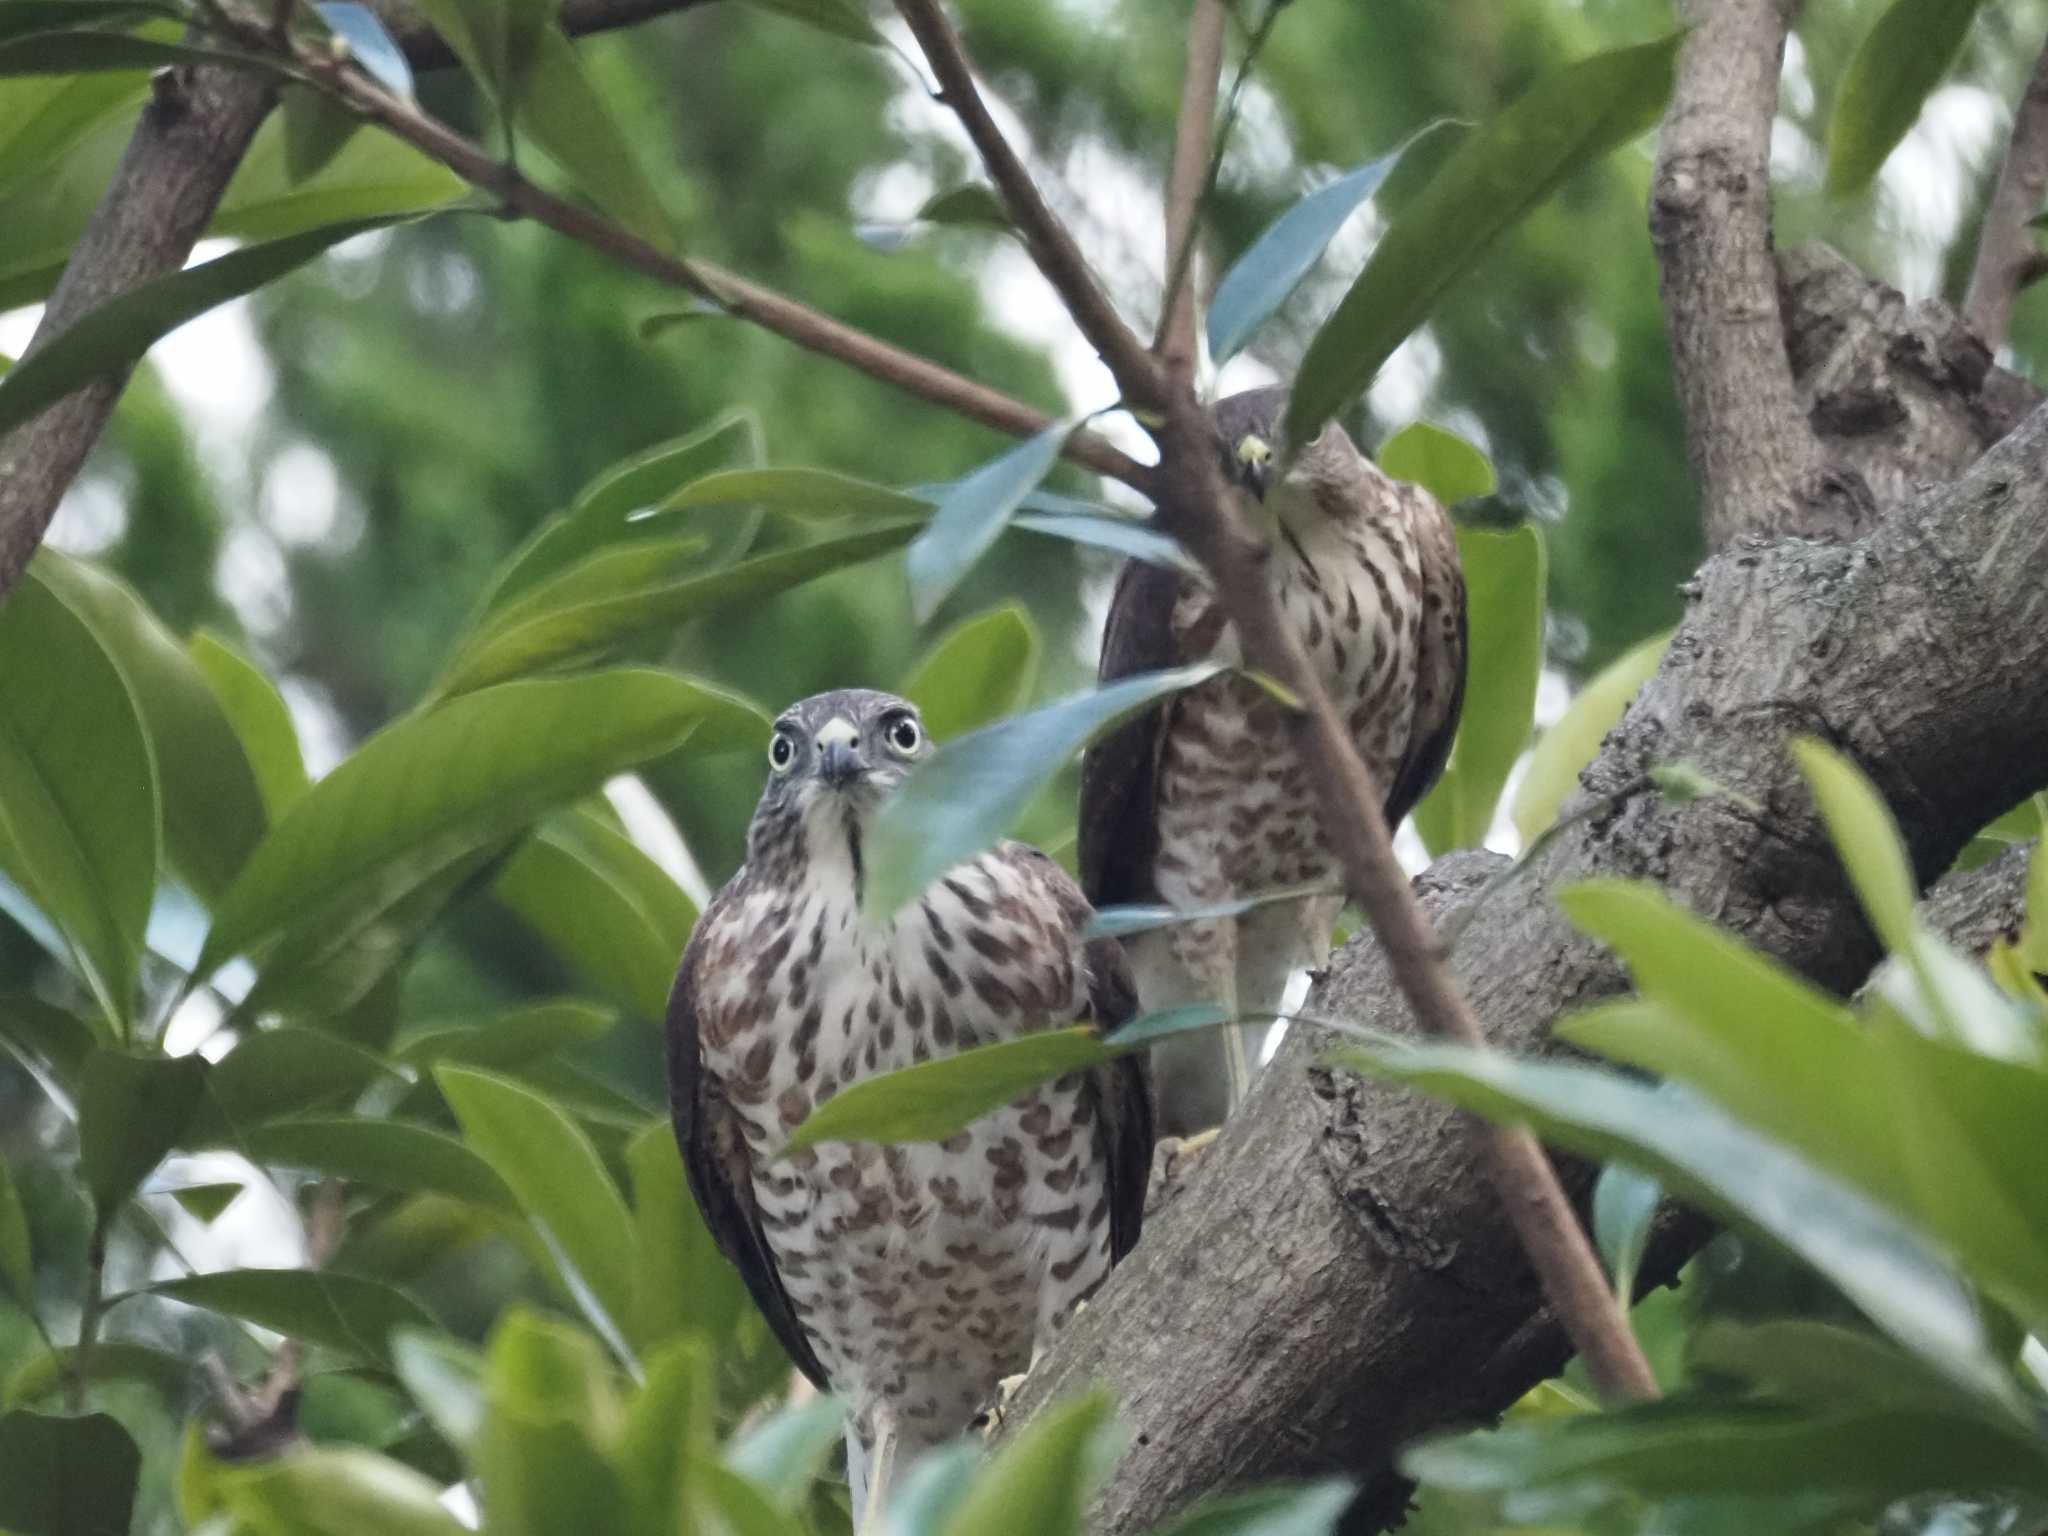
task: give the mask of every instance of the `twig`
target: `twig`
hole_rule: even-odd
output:
[[[1418,1021],[1430,1033],[1473,1048],[1487,1049],[1479,1024],[1449,973],[1446,957],[1397,859],[1381,810],[1382,797],[1275,599],[1269,574],[1270,549],[1263,537],[1228,520],[1209,416],[1190,395],[1172,399],[1161,439],[1162,516],[1208,569],[1235,630],[1247,665],[1276,679],[1299,696],[1303,707],[1290,715],[1292,743],[1315,788],[1326,836],[1337,853],[1351,897],[1363,910]],[[1606,1282],[1594,1251],[1541,1146],[1526,1129],[1474,1127],[1487,1146],[1493,1183],[1551,1305],[1602,1392],[1614,1398],[1653,1399],[1660,1395],[1655,1380]]]
[[[1684,0],[1680,17],[1695,27],[1680,51],[1674,95],[1661,130],[1648,221],[1660,266],[1660,286],[1708,543],[1721,549],[1742,535],[1829,531],[1804,527],[1823,460],[1794,388],[1778,301],[1770,222],[1769,145],[1785,42],[1796,0]]]
[[[86,1387],[90,1379],[92,1360],[106,1303],[104,1286],[107,1252],[106,1235],[112,1219],[112,1212],[96,1212],[88,1244],[86,1289],[82,1305],[78,1336],[71,1362],[71,1378],[68,1389],[69,1407],[74,1414],[83,1412]]]
[[[2048,48],[2044,48],[2017,107],[1999,175],[1985,212],[1963,310],[1965,321],[1995,354],[2005,342],[2013,306],[2019,291],[2041,275],[2037,266],[2040,253],[2028,225],[2048,199]]]
[[[31,357],[99,305],[149,280],[180,269],[207,222],[274,98],[272,84],[252,74],[209,67],[161,74],[116,172],[66,265],[26,351]],[[125,384],[127,368],[104,375],[0,440],[0,602],[11,592],[39,544],[61,499],[102,430]]]
[[[916,38],[938,82],[941,98],[956,114],[974,144],[1027,249],[1083,334],[1097,349],[1123,391],[1127,405],[1154,408],[1162,398],[1160,372],[1146,347],[1120,316],[1067,229],[1044,201],[1022,160],[995,123],[974,82],[972,69],[957,35],[936,0],[897,0],[897,9]]]
[[[1175,389],[1191,387],[1196,361],[1196,293],[1191,271],[1201,209],[1215,160],[1221,157],[1220,141],[1212,157],[1210,147],[1220,74],[1226,10],[1223,0],[1196,0],[1189,31],[1183,89],[1166,196],[1164,251],[1165,286],[1158,334],[1154,348]]]

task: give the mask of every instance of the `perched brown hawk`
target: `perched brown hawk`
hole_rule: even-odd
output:
[[[929,748],[915,708],[878,691],[837,691],[799,702],[775,722],[768,782],[750,826],[747,862],[704,911],[680,963],[667,1020],[672,1116],[690,1184],[706,1221],[793,1360],[814,1382],[847,1398],[849,1475],[857,1514],[879,1505],[891,1460],[960,1435],[1006,1377],[1021,1371],[1137,1240],[1153,1140],[1145,1072],[1135,1057],[1054,1081],[939,1145],[826,1144],[778,1160],[773,1153],[815,1106],[858,1079],[966,1048],[1087,1019],[1109,1028],[1136,1005],[1124,957],[1113,942],[1082,939],[1091,911],[1073,882],[1043,853],[1011,841],[953,869],[891,921],[862,918],[863,831],[883,798]]]
[[[1227,476],[1249,503],[1241,510],[1271,533],[1273,590],[1386,797],[1387,823],[1397,826],[1440,774],[1460,715],[1466,662],[1465,592],[1452,527],[1442,507],[1421,488],[1389,479],[1333,424],[1289,461],[1279,433],[1287,391],[1267,388],[1226,398],[1213,411]],[[1091,748],[1084,765],[1078,846],[1084,891],[1096,906],[1133,903],[1204,906],[1296,886],[1337,890],[1341,878],[1277,700],[1243,676],[1225,675],[1132,719]],[[1318,896],[1258,907],[1237,918],[1188,923],[1136,935],[1126,942],[1144,1010],[1216,1001],[1243,1014],[1276,1013],[1293,972],[1324,961],[1340,898]],[[1104,680],[1212,657],[1236,661],[1236,638],[1207,583],[1158,565],[1132,561],[1119,574],[1099,665]],[[1265,1026],[1164,1041],[1154,1057],[1161,1129],[1185,1135],[1218,1123],[1242,1094],[1245,1056]]]

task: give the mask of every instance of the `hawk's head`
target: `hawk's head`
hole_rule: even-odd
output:
[[[1315,508],[1317,488],[1349,489],[1360,457],[1348,434],[1333,421],[1313,441],[1296,453],[1285,440],[1284,420],[1289,390],[1275,386],[1241,392],[1221,400],[1212,408],[1226,481],[1246,491],[1254,501],[1283,517]]]
[[[916,708],[906,700],[888,693],[859,689],[827,692],[796,702],[776,720],[768,751],[770,774],[753,819],[750,860],[785,849],[811,854],[847,847],[857,867],[860,834],[865,821],[914,764],[932,750]]]

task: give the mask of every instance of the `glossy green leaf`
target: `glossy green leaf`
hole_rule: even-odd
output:
[[[1113,516],[1025,511],[1011,518],[1011,528],[1056,537],[1193,574],[1199,573],[1200,565],[1176,539],[1137,519]]]
[[[493,887],[493,895],[581,973],[646,1019],[662,1018],[677,961],[695,920],[695,907],[673,879],[627,838],[585,811],[576,810],[551,817],[506,865]]]
[[[279,110],[284,125],[287,169],[295,178],[305,179],[315,175],[333,160],[364,125],[363,120],[331,98],[310,87],[291,85],[280,91]]]
[[[10,872],[62,933],[104,1016],[125,1033],[131,1015],[139,956],[156,881],[159,813],[154,763],[139,715],[123,677],[91,629],[43,583],[29,579],[0,608],[0,843]]]
[[[932,503],[916,493],[895,490],[829,470],[799,467],[729,470],[704,476],[681,488],[659,506],[660,514],[707,508],[732,508],[755,505],[800,517],[818,519],[860,516],[888,519],[922,519],[931,515]]]
[[[564,999],[530,1005],[479,1024],[423,1028],[403,1041],[396,1055],[414,1067],[441,1062],[511,1071],[573,1046],[588,1044],[605,1035],[617,1021],[612,1011],[580,1000]]]
[[[211,1224],[240,1196],[246,1186],[238,1182],[225,1183],[208,1183],[181,1187],[169,1192],[183,1210],[203,1224]]]
[[[196,1057],[143,1056],[101,1049],[86,1060],[79,1097],[80,1164],[102,1228],[149,1173],[184,1136],[206,1091],[207,1063]]]
[[[1012,603],[965,620],[937,640],[899,686],[898,692],[918,707],[927,733],[941,743],[995,721],[1021,707],[1031,694],[1038,670],[1039,638],[1035,624],[1022,604]]]
[[[531,1089],[509,1079],[463,1067],[441,1065],[433,1074],[463,1128],[464,1138],[503,1179],[538,1228],[552,1241],[573,1293],[584,1287],[602,1311],[601,1328],[620,1328],[632,1316],[635,1249],[631,1219],[624,1202],[587,1137],[559,1107]]]
[[[1663,1192],[1656,1180],[1623,1163],[1610,1163],[1603,1169],[1595,1185],[1592,1216],[1594,1237],[1624,1310],[1633,1303],[1636,1278]]]
[[[238,1468],[223,1474],[219,1487],[230,1510],[257,1530],[313,1536],[462,1536],[466,1529],[439,1500],[440,1487],[419,1473],[387,1457],[356,1447],[306,1446],[246,1469]]]
[[[1440,296],[1468,272],[1493,241],[1572,173],[1652,127],[1670,95],[1678,37],[1599,54],[1541,78],[1518,100],[1473,130],[1393,221],[1342,301],[1313,338],[1296,375],[1284,432],[1289,442],[1305,443],[1364,390],[1393,350],[1426,318]]]
[[[855,42],[873,46],[885,46],[886,40],[869,19],[857,0],[746,0],[756,8],[792,18],[823,32]]]
[[[483,1357],[476,1351],[445,1333],[399,1328],[392,1337],[393,1368],[413,1400],[448,1442],[466,1455],[471,1455],[484,1420]]]
[[[673,1131],[666,1119],[650,1123],[627,1145],[626,1162],[631,1180],[637,1268],[631,1335],[644,1349],[683,1335],[696,1335],[719,1347],[728,1346],[737,1320],[749,1304],[737,1271],[720,1253],[688,1189]]]
[[[708,1462],[716,1429],[715,1348],[692,1340],[673,1343],[655,1353],[646,1363],[644,1384],[627,1405],[625,1421],[614,1451],[635,1531],[663,1532],[677,1527],[678,1512],[684,1509],[690,1464]]]
[[[1098,1391],[1057,1405],[1036,1416],[1023,1433],[1003,1448],[977,1480],[944,1527],[944,1536],[976,1536],[1012,1525],[1017,1513],[1027,1511],[1034,1536],[1078,1536],[1095,1475],[1103,1469],[1099,1448],[1103,1438],[1115,1434],[1110,1400]]]
[[[569,38],[550,24],[533,40],[533,55],[520,99],[519,123],[527,135],[565,171],[580,191],[629,230],[663,250],[673,250],[676,239],[667,214],[643,164],[639,147],[624,134]]]
[[[1547,585],[1545,545],[1534,524],[1524,523],[1506,532],[1460,527],[1457,538],[1467,587],[1469,640],[1466,692],[1458,730],[1442,777],[1413,813],[1417,829],[1432,855],[1482,844],[1491,826],[1502,789],[1533,728],[1533,709],[1544,656],[1543,635]]]
[[[782,1408],[743,1431],[727,1449],[724,1460],[728,1468],[744,1478],[788,1514],[799,1511],[832,1448],[839,1443],[845,1424],[845,1406],[830,1396],[819,1396],[799,1405]]]
[[[2011,1390],[2003,1366],[1994,1358],[1971,1293],[1953,1274],[1946,1254],[1892,1212],[1713,1106],[1597,1069],[1390,1040],[1368,1047],[1346,1046],[1335,1057],[1362,1072],[1396,1078],[1496,1121],[1529,1123],[1546,1141],[1583,1156],[1629,1161],[1712,1214],[1755,1227],[1792,1250],[1831,1281],[1874,1321],[1957,1383],[1991,1401],[2007,1401]]]
[[[1213,363],[1219,367],[1237,353],[1301,283],[1348,220],[1372,198],[1412,144],[1446,126],[1440,123],[1425,127],[1387,155],[1368,162],[1302,198],[1274,221],[1225,273],[1208,305],[1207,333]]]
[[[677,676],[625,669],[566,681],[520,681],[479,692],[398,721],[372,738],[288,809],[218,905],[197,970],[203,976],[237,953],[261,960],[298,930],[330,935],[366,926],[448,867],[515,832],[551,806],[588,792],[613,774],[674,747],[711,711],[729,702]]]
[[[2011,1418],[1927,1367],[1923,1361],[1873,1334],[1839,1324],[1788,1317],[1743,1325],[1720,1318],[1709,1321],[1691,1342],[1692,1364],[1739,1379],[1785,1400],[1833,1410],[1846,1405],[1917,1405],[1976,1419],[1995,1433],[2010,1433]]]
[[[286,1026],[247,1034],[210,1072],[205,1098],[187,1133],[195,1144],[237,1146],[239,1139],[264,1122],[322,1107],[334,1107],[352,1099],[379,1078],[390,1075],[392,1069],[378,1056],[327,1031]]]
[[[929,1452],[910,1463],[890,1497],[882,1536],[940,1536],[973,1487],[984,1460],[980,1449],[968,1443],[958,1443]]]
[[[254,774],[268,820],[274,823],[311,784],[288,708],[274,684],[244,654],[216,634],[201,629],[188,643],[192,660],[205,679],[238,738],[247,763]]]
[[[1893,0],[1862,39],[1838,89],[1826,131],[1827,189],[1834,196],[1851,195],[1869,186],[1892,151],[1912,127],[1927,100],[1957,58],[1982,0]]]
[[[458,204],[470,190],[453,172],[388,133],[355,133],[313,176],[295,176],[286,126],[273,118],[259,132],[222,199],[209,234],[253,241],[269,241],[351,221],[417,214]]]
[[[125,681],[148,737],[160,787],[164,844],[172,867],[200,900],[211,903],[226,887],[265,829],[264,807],[252,767],[229,720],[200,670],[129,585],[106,573],[45,548],[37,556],[29,579],[43,583],[94,635]]]
[[[1492,462],[1482,450],[1455,433],[1425,421],[1416,421],[1397,431],[1381,445],[1375,457],[1380,468],[1392,478],[1421,486],[1445,506],[1494,494],[1498,484]]]
[[[128,1536],[141,1460],[140,1452],[126,1429],[116,1419],[97,1413],[79,1417],[53,1417],[18,1409],[0,1416],[0,1527],[19,1536]]]
[[[1291,1487],[1279,1487],[1230,1492],[1204,1499],[1195,1509],[1161,1527],[1156,1536],[1333,1536],[1357,1489],[1348,1479],[1334,1478]]]
[[[197,1362],[164,1350],[123,1341],[96,1340],[86,1367],[91,1380],[120,1380],[146,1382],[163,1398],[176,1402],[188,1390],[197,1371]],[[16,1407],[54,1397],[76,1379],[78,1364],[76,1347],[68,1346],[32,1355],[9,1376],[0,1392],[0,1407]]]
[[[1061,449],[1082,418],[1055,423],[964,477],[946,491],[928,525],[911,544],[906,559],[913,615],[920,625],[928,623],[952,591],[999,537],[1028,494],[1044,479],[1058,460]]]
[[[174,6],[154,0],[9,0],[0,7],[0,39],[85,27],[100,23],[119,28],[156,16],[182,21],[182,13]]]
[[[1234,917],[1273,903],[1298,900],[1306,896],[1341,894],[1334,890],[1313,886],[1296,886],[1229,900],[1183,908],[1154,904],[1123,905],[1098,909],[1085,927],[1086,938],[1122,938],[1180,924]]]
[[[458,1140],[428,1126],[396,1120],[351,1116],[311,1116],[274,1121],[245,1133],[239,1150],[260,1164],[288,1166],[381,1189],[438,1194],[511,1214],[519,1208],[510,1190],[485,1161]]]
[[[1904,952],[1910,947],[1918,889],[1907,854],[1887,805],[1848,758],[1812,738],[1793,742],[1792,751],[1814,796],[1867,917],[1889,951]]]
[[[1139,1014],[1117,1026],[1102,1037],[1104,1044],[1121,1051],[1141,1044],[1148,1045],[1168,1036],[1212,1028],[1228,1022],[1249,1023],[1278,1019],[1278,1015],[1233,1014],[1220,1005],[1206,1001],[1172,1006]],[[1306,1016],[1290,1015],[1311,1022]]]
[[[1105,1046],[1099,1033],[1087,1025],[1039,1032],[860,1079],[819,1105],[793,1132],[783,1150],[792,1152],[830,1140],[890,1143],[942,1141],[1047,1081],[1108,1061],[1120,1053]]]
[[[475,1460],[486,1523],[492,1532],[515,1536],[551,1536],[566,1531],[621,1532],[627,1530],[625,1493],[617,1471],[604,1454],[621,1432],[622,1410],[603,1354],[589,1334],[514,1308],[499,1322],[487,1347],[485,1371],[486,1411]]]
[[[0,78],[165,68],[201,64],[216,64],[281,77],[288,73],[278,61],[267,56],[232,49],[164,41],[127,32],[68,30],[12,36],[0,42]]]
[[[299,1269],[232,1269],[161,1282],[147,1288],[149,1293],[245,1320],[259,1326],[386,1367],[391,1363],[390,1339],[396,1328],[435,1329],[436,1321],[413,1297],[393,1286],[355,1274]]]
[[[439,687],[444,695],[465,693],[499,681],[582,660],[651,633],[667,633],[683,623],[760,602],[823,575],[870,560],[903,545],[915,533],[915,524],[874,528],[760,556],[720,570],[602,596],[580,594],[578,600],[557,606],[542,601],[550,589],[545,586],[487,627],[453,658]]]
[[[479,615],[491,614],[612,543],[650,538],[664,520],[650,517],[634,521],[634,514],[657,507],[677,490],[737,460],[751,464],[760,458],[760,424],[750,411],[725,412],[703,428],[641,452],[604,471],[581,491],[568,511],[546,521],[506,563],[479,607]],[[754,520],[737,519],[742,543],[752,538]]]
[[[82,1070],[97,1041],[91,1027],[77,1016],[31,994],[0,992],[0,1042],[25,1068],[40,1079],[53,1083],[68,1099],[75,1099]]]
[[[2030,859],[2026,893],[2026,921],[2019,945],[2020,957],[2037,972],[2048,972],[2048,835],[2043,836]]]
[[[877,916],[893,914],[953,866],[974,856],[1000,839],[1042,786],[1091,739],[1133,712],[1217,675],[1223,668],[1207,663],[1126,678],[984,728],[946,744],[917,766],[877,816],[868,838],[866,907]]]
[[[1562,716],[1538,738],[1510,805],[1510,813],[1525,849],[1550,827],[1585,766],[1591,763],[1608,733],[1617,725],[1645,682],[1655,673],[1675,630],[1645,640],[1610,663],[1575,695]]]
[[[2032,844],[2048,832],[2048,791],[2030,795],[1980,829],[1958,855],[1952,867],[1956,871],[1965,871],[1982,866],[2014,846]]]
[[[0,377],[0,431],[11,429],[98,377],[125,372],[163,335],[210,309],[285,275],[346,238],[398,222],[405,216],[384,216],[340,223],[264,243],[248,245],[204,263],[148,281],[85,314],[57,339]]]
[[[914,217],[921,222],[940,225],[1008,231],[1013,227],[1001,199],[992,186],[979,182],[969,182],[935,193],[922,204]]]
[[[0,1290],[22,1309],[33,1310],[35,1304],[33,1280],[33,1259],[26,1213],[9,1162],[0,1158]]]

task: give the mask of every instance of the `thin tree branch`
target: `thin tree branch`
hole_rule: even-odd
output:
[[[1662,128],[1648,218],[1660,265],[1660,284],[1693,465],[1700,483],[1707,543],[1718,550],[1745,534],[1844,537],[1859,530],[1854,497],[1836,492],[1796,397],[1779,311],[1771,232],[1769,150],[1785,41],[1798,0],[1684,0],[1680,16],[1693,27],[1680,53],[1675,91]]]
[[[1226,11],[1223,0],[1196,0],[1188,37],[1183,89],[1166,192],[1163,269],[1166,275],[1159,329],[1154,348],[1174,388],[1191,388],[1196,362],[1196,286],[1192,273],[1202,201],[1209,182],[1212,132],[1221,70]]]
[[[160,75],[116,172],[71,255],[24,355],[33,356],[92,309],[141,284],[183,266],[274,99],[274,85],[252,74],[209,67],[173,70]],[[12,590],[38,547],[61,500],[108,420],[131,371],[124,368],[97,379],[0,440],[0,602]]]
[[[958,36],[936,0],[897,0],[897,9],[916,38],[939,84],[941,98],[956,114],[981,157],[1028,251],[1086,338],[1095,346],[1123,391],[1127,404],[1141,408],[1157,407],[1162,395],[1159,370],[1143,343],[1120,316],[1067,229],[1043,199],[1024,164],[993,119],[975,84],[971,67]]]
[[[2048,202],[2048,48],[2043,49],[2016,110],[1999,176],[1985,213],[1963,310],[1965,321],[1994,353],[2004,344],[2015,299],[2025,286],[2040,277],[2040,251],[2028,224]]]

